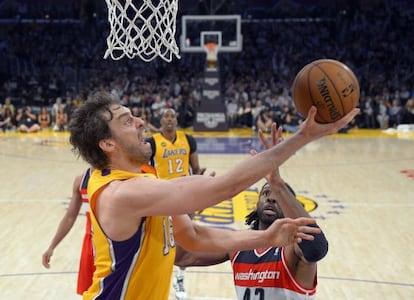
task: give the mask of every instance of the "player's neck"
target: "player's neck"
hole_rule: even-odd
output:
[[[112,160],[108,168],[109,169],[121,170],[133,173],[141,173],[141,167],[146,164],[145,163],[140,161],[132,161],[127,159],[121,158],[117,158],[116,160]]]
[[[173,143],[176,139],[176,132],[174,131],[170,132],[162,131],[161,133],[163,137]]]

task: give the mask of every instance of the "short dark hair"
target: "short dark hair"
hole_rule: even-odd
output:
[[[70,138],[70,142],[73,147],[72,151],[80,156],[93,167],[97,169],[103,169],[109,166],[109,159],[107,156],[99,146],[99,142],[103,139],[108,138],[112,136],[108,123],[113,117],[110,107],[115,104],[120,104],[120,100],[111,94],[104,92],[98,92],[90,97],[85,103],[75,110],[71,117],[69,124]]]
[[[173,112],[176,117],[177,117],[177,111],[176,113],[175,109],[169,107],[167,108],[161,109],[160,112],[160,117],[162,118],[166,112],[171,111]]]
[[[245,220],[245,224],[250,226],[250,228],[254,230],[258,230],[259,224],[259,218],[257,213],[257,209],[255,209],[247,215],[246,214]],[[286,186],[292,194],[296,197],[296,194],[291,186],[287,183],[285,183]],[[260,195],[265,187],[269,185],[267,182],[262,186],[258,196],[260,199]]]

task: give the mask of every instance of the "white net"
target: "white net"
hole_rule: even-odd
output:
[[[143,60],[148,62],[159,56],[167,62],[172,61],[174,55],[179,58],[179,49],[175,41],[176,23],[176,17],[178,9],[178,0],[106,0],[108,8],[108,20],[110,24],[110,33],[107,39],[107,49],[104,58],[110,57],[116,61],[126,56],[131,59],[138,56]],[[138,2],[143,4],[138,8],[132,1]]]

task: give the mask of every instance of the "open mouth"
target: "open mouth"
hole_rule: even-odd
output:
[[[268,205],[264,207],[263,212],[264,214],[269,215],[276,215],[276,211],[275,207],[271,206],[272,205]]]

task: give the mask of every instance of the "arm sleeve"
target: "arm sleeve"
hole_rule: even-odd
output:
[[[298,244],[299,247],[302,251],[304,258],[309,262],[316,262],[320,260],[324,257],[325,257],[328,251],[328,242],[323,232],[319,233],[321,234],[313,234],[314,238],[315,239],[311,241],[309,240],[302,240],[302,242]],[[314,227],[320,227],[317,225],[308,225]]]
[[[190,150],[190,154],[191,154],[197,151],[197,144],[195,138],[193,136],[186,134],[185,134],[189,144]]]

